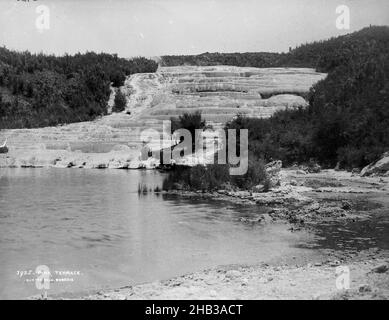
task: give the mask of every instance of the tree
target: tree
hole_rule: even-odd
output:
[[[114,103],[112,110],[114,112],[121,112],[125,110],[126,104],[126,98],[119,88],[118,89],[115,96]]]

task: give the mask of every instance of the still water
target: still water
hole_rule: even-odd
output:
[[[266,226],[242,224],[240,217],[256,217],[260,209],[217,202],[168,198],[156,194],[138,195],[138,183],[144,183],[151,187],[162,184],[163,175],[153,171],[94,170],[60,169],[0,169],[0,298],[21,298],[41,293],[34,284],[35,275],[20,273],[34,271],[38,265],[47,265],[51,272],[73,272],[71,277],[59,275],[63,282],[51,284],[49,293],[75,292],[120,286],[162,279],[223,264],[246,263],[258,263],[291,253],[290,248],[298,245],[302,240],[302,235],[292,234],[283,223]],[[73,282],[65,279],[73,277]]]
[[[302,231],[295,233],[288,231],[288,226],[282,223],[262,224],[246,224],[241,222],[240,217],[254,218],[263,212],[261,207],[236,205],[214,201],[191,200],[154,194],[139,196],[137,191],[139,183],[152,187],[163,184],[163,174],[153,171],[97,170],[80,169],[0,169],[0,298],[22,298],[41,293],[36,286],[34,273],[37,266],[46,265],[57,282],[51,283],[49,294],[84,292],[164,279],[210,267],[227,264],[254,264],[278,259],[293,255],[312,254],[316,241],[313,236]]]

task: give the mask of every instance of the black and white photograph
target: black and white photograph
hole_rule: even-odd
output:
[[[200,318],[209,314],[241,318],[247,300],[389,300],[389,2],[385,0],[106,0],[0,0],[0,300],[80,300],[142,300],[141,315]],[[186,300],[186,307],[174,303]]]

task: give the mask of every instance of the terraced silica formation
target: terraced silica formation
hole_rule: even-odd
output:
[[[274,112],[288,108],[304,107],[308,104],[304,98],[312,85],[324,78],[326,74],[316,72],[312,69],[302,68],[247,68],[227,66],[199,67],[191,66],[182,66],[178,67],[160,67],[156,73],[135,74],[129,77],[120,90],[126,95],[127,101],[126,110],[121,113],[110,114],[90,122],[83,122],[60,126],[34,129],[24,129],[2,130],[0,134],[0,143],[7,138],[10,153],[0,156],[0,167],[14,166],[39,167],[51,166],[60,167],[121,168],[136,168],[142,165],[137,161],[142,142],[139,138],[140,130],[152,128],[162,132],[162,121],[182,114],[199,110],[207,122],[218,128],[238,114],[244,114],[251,117],[270,117]],[[110,104],[114,101],[111,97]]]
[[[230,120],[238,113],[253,117],[269,117],[277,111],[287,108],[305,107],[307,103],[304,98],[313,84],[324,78],[325,74],[316,72],[312,69],[302,68],[247,68],[227,66],[201,67],[182,66],[178,67],[163,67],[159,69],[158,74],[154,79],[157,83],[152,91],[153,98],[151,100],[148,92],[144,92],[144,100],[149,99],[150,103],[146,111],[142,115],[142,119],[157,119],[162,120],[185,113],[200,110],[207,121],[217,124],[222,124]]]

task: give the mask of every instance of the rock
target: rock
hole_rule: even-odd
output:
[[[319,300],[321,295],[318,293],[317,293],[312,296],[312,300]]]
[[[371,270],[372,272],[379,273],[385,273],[389,269],[387,264],[382,264],[378,266],[377,266]]]
[[[302,175],[306,175],[308,173],[305,171],[300,169],[296,171],[296,174]]]
[[[271,174],[272,173],[277,173],[281,170],[282,166],[282,162],[281,160],[278,160],[270,162],[265,165],[265,170],[266,168],[267,173]]]
[[[247,278],[243,278],[242,281],[241,286],[247,286],[249,284],[249,280]]]
[[[342,201],[341,209],[342,208],[344,210],[350,210],[352,206],[350,202],[346,201]]]
[[[2,146],[4,147],[0,147],[0,154],[4,154],[8,153],[9,150],[7,146]]]
[[[290,180],[290,185],[293,186],[298,186],[298,182],[295,180]]]
[[[98,163],[94,165],[93,168],[98,169],[104,169],[108,168],[108,164],[104,163]]]
[[[173,183],[172,188],[175,190],[183,190],[183,185],[179,183],[175,182],[177,183]]]
[[[142,164],[144,168],[149,169],[153,169],[157,168],[160,164],[160,162],[159,160],[152,157],[150,157],[146,160],[142,161]]]
[[[269,181],[269,187],[272,188],[280,185],[280,173],[282,166],[282,161],[280,160],[275,160],[277,161],[273,161],[265,165],[266,174]]]
[[[371,286],[370,286],[366,284],[360,286],[359,287],[358,291],[362,293],[367,292],[371,292],[372,290]]]
[[[114,160],[109,162],[108,167],[112,169],[128,169],[129,165],[129,163],[127,162],[123,162],[119,160]]]
[[[259,185],[254,186],[252,189],[253,192],[258,193],[264,192],[265,188],[265,186],[261,184],[257,184]]]
[[[142,168],[142,165],[140,161],[134,160],[132,161],[128,164],[128,169],[138,169]]]
[[[209,296],[214,298],[217,297],[217,292],[214,290],[210,290],[209,295]]]
[[[316,211],[320,209],[320,204],[317,202],[314,203],[310,205],[306,208],[306,211],[311,212],[312,212]]]
[[[341,263],[341,262],[337,260],[336,261],[332,261],[328,264],[332,267],[335,267],[340,265]]]
[[[222,189],[226,191],[230,191],[232,190],[232,186],[231,186],[230,182],[226,182],[222,184],[221,187]]]
[[[120,144],[115,145],[112,149],[112,151],[119,151],[124,152],[122,151],[126,152],[129,152],[131,150],[129,146]]]
[[[352,176],[359,175],[361,172],[362,171],[358,168],[353,168],[351,172],[352,174]]]
[[[307,170],[310,173],[317,173],[321,172],[321,166],[315,162],[311,161],[308,165]]]
[[[373,175],[386,175],[389,170],[389,152],[385,152],[378,161],[374,162],[363,168],[360,174],[363,177]]]
[[[235,191],[235,196],[241,198],[241,199],[245,199],[250,196],[250,192],[246,191],[237,191],[236,193]]]

